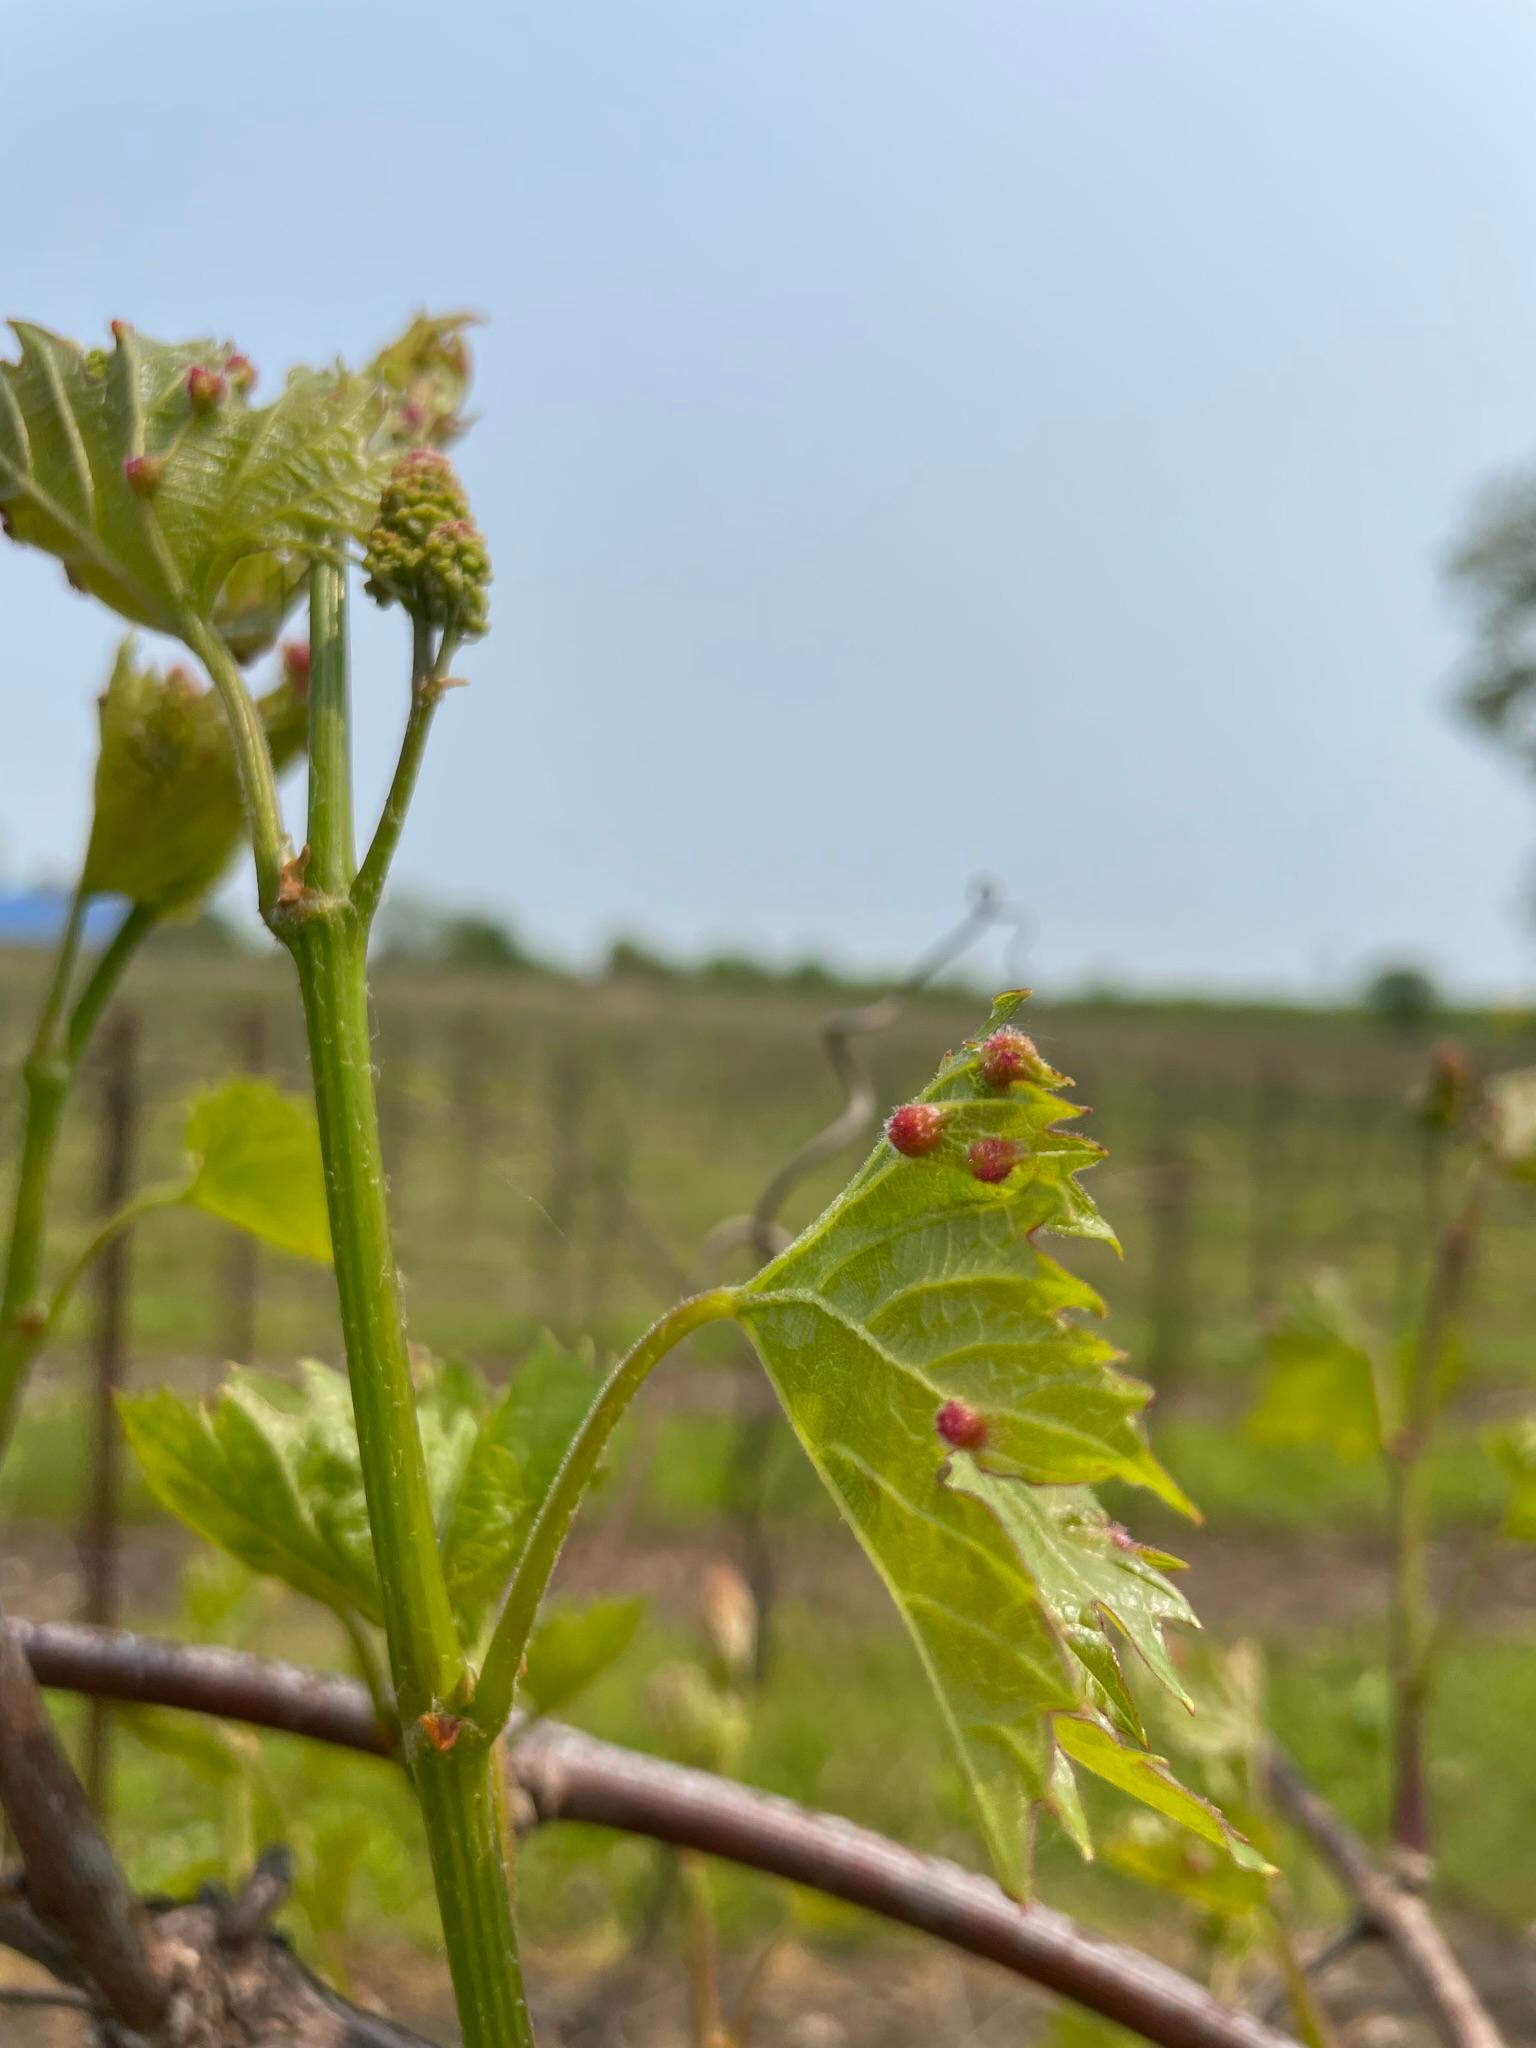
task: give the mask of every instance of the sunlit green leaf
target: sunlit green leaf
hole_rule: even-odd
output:
[[[343,1488],[324,1489],[316,1484],[316,1469],[325,1467],[324,1443],[335,1422],[334,1409],[318,1408],[307,1419],[294,1411],[290,1392],[254,1374],[237,1370],[209,1408],[165,1390],[120,1400],[125,1432],[152,1492],[171,1511],[201,1535],[261,1575],[276,1578],[335,1611],[354,1611],[375,1622],[381,1617],[370,1553],[359,1554]]]
[[[1117,1371],[1115,1352],[1074,1317],[1102,1312],[1097,1295],[1038,1249],[1037,1231],[1109,1240],[1110,1233],[1074,1176],[1100,1156],[1100,1147],[1059,1127],[1076,1112],[1056,1092],[1063,1082],[1021,1037],[999,1040],[1021,998],[1002,998],[982,1038],[947,1059],[927,1093],[922,1156],[903,1156],[886,1140],[840,1198],[743,1292],[738,1312],[760,1351],[800,1440],[891,1591],[935,1685],[1005,1884],[1027,1887],[1032,1808],[1052,1806],[1081,1838],[1057,1717],[1101,1713],[1135,1757],[1141,1728],[1127,1680],[1125,1653],[1177,1689],[1161,1632],[1164,1623],[1192,1617],[1159,1568],[1169,1562],[1124,1538],[1082,1489],[1110,1477],[1145,1486],[1176,1507],[1188,1504],[1147,1447],[1137,1415],[1148,1391]],[[941,1409],[979,1426],[981,1440],[947,1458],[935,1426]],[[1135,1795],[1167,1804],[1166,1778],[1128,1763],[1120,1779]]]
[[[1247,1427],[1258,1442],[1285,1447],[1323,1444],[1345,1461],[1356,1462],[1379,1453],[1391,1421],[1380,1414],[1380,1377],[1372,1353],[1372,1340],[1335,1274],[1319,1276],[1291,1319],[1268,1336],[1265,1346],[1268,1375]]]
[[[1105,1861],[1128,1876],[1187,1903],[1218,1920],[1243,1922],[1266,1910],[1269,1888],[1263,1869],[1234,1859],[1229,1853],[1206,1842],[1193,1840],[1185,1828],[1149,1814],[1136,1816],[1104,1844]]]
[[[1484,1442],[1508,1488],[1499,1529],[1508,1540],[1536,1544],[1536,1418],[1526,1417],[1510,1423],[1491,1427],[1484,1433]]]
[[[192,906],[222,876],[243,841],[244,820],[226,714],[219,700],[186,669],[163,671],[137,661],[131,640],[123,642],[100,706],[100,743],[94,789],[94,812],[82,883],[85,892],[120,895],[164,912]],[[303,748],[307,715],[303,702],[286,679],[257,701],[275,764],[280,769]]]
[[[332,1607],[377,1624],[382,1616],[351,1397],[346,1376],[319,1361],[303,1360],[293,1383],[236,1368],[210,1406],[163,1391],[123,1402],[125,1427],[155,1497],[206,1538],[249,1567]],[[467,1646],[472,1645],[487,1605],[500,1592],[593,1387],[587,1366],[547,1342],[519,1370],[510,1389],[495,1400],[483,1379],[467,1366],[422,1359],[417,1366],[416,1411],[434,1523],[442,1533],[449,1585]]]
[[[118,324],[112,349],[88,352],[38,326],[17,322],[20,359],[0,365],[0,504],[13,537],[59,557],[73,581],[131,621],[185,639],[188,619],[213,622],[223,586],[237,564],[259,555],[290,562],[364,531],[376,502],[389,451],[374,441],[386,407],[377,382],[339,370],[295,370],[270,404],[251,403],[227,346],[208,340],[163,345]],[[194,387],[198,376],[208,377],[203,403]]]
[[[1103,1725],[1091,1719],[1066,1716],[1057,1721],[1057,1736],[1063,1750],[1080,1766],[1132,1796],[1220,1850],[1245,1871],[1262,1875],[1270,1869],[1266,1859],[1230,1825],[1215,1807],[1177,1782],[1164,1758],[1127,1746]]]
[[[450,1595],[468,1636],[473,1637],[508,1578],[569,1445],[592,1400],[596,1383],[587,1357],[565,1351],[547,1336],[515,1370],[512,1381],[482,1421],[457,1486],[441,1495],[437,1521]]]
[[[600,1598],[580,1603],[556,1602],[541,1620],[530,1641],[518,1696],[532,1712],[543,1715],[556,1712],[618,1659],[632,1642],[644,1612],[645,1601],[634,1598]]]
[[[184,1145],[196,1164],[186,1199],[191,1205],[296,1255],[325,1263],[331,1259],[331,1244],[318,1130],[312,1106],[306,1098],[285,1095],[269,1082],[254,1078],[233,1078],[193,1101],[186,1125]]]
[[[461,332],[474,316],[455,314],[444,316],[420,315],[370,363],[364,375],[382,389],[383,413],[371,439],[371,448],[393,453],[411,446],[446,447],[463,431],[462,408],[467,397],[470,370]],[[226,577],[215,609],[215,623],[238,661],[246,662],[273,645],[305,587],[308,563],[289,554],[265,553],[243,556]]]
[[[420,314],[397,339],[380,352],[369,365],[367,375],[384,386],[390,404],[384,430],[399,447],[427,445],[446,447],[463,431],[462,409],[468,394],[470,365],[462,330],[475,323],[475,315],[458,313],[440,316]]]

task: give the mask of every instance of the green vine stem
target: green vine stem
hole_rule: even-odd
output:
[[[1441,1640],[1429,1580],[1430,1521],[1425,1460],[1433,1435],[1445,1350],[1460,1314],[1477,1234],[1484,1218],[1497,1171],[1497,1161],[1487,1153],[1478,1162],[1462,1205],[1440,1232],[1427,1297],[1405,1382],[1402,1426],[1388,1447],[1393,1535],[1393,1578],[1389,1633],[1389,1666],[1393,1708],[1391,1838],[1395,1848],[1421,1858],[1431,1853],[1431,1827],[1424,1752],[1424,1728],[1435,1649]]]
[[[455,635],[445,634],[435,657],[431,654],[430,633],[419,624],[415,628],[411,704],[396,768],[373,839],[352,885],[352,901],[360,917],[371,919],[379,904],[388,870],[400,837],[422,763],[433,717],[447,685],[444,676],[458,644]]]
[[[196,614],[188,614],[181,625],[184,642],[206,667],[228,718],[241,795],[250,834],[257,875],[259,908],[268,919],[277,906],[289,846],[283,829],[273,761],[261,719],[234,657],[220,635]]]
[[[26,1108],[0,1306],[0,1456],[8,1444],[27,1373],[44,1345],[55,1317],[40,1302],[48,1201],[63,1115],[84,1050],[128,963],[157,922],[150,906],[132,905],[95,964],[66,1021],[65,1009],[78,958],[87,899],[76,889],[24,1069]]]
[[[383,1601],[391,1671],[409,1769],[420,1801],[465,2048],[532,2048],[492,1781],[493,1747],[464,1717],[473,1683],[454,1623],[432,1518],[388,1214],[380,1143],[366,983],[367,918],[350,899],[354,868],[344,579],[340,569],[322,561],[311,575],[310,785],[309,858],[302,888],[282,890],[268,921],[294,957],[303,998],[332,1234],[337,1292],[370,1523]]]
[[[516,1682],[538,1610],[568,1532],[618,1422],[655,1365],[688,1335],[711,1322],[731,1319],[736,1312],[737,1290],[725,1286],[683,1301],[658,1320],[616,1366],[600,1390],[571,1445],[517,1565],[487,1651],[469,1714],[484,1733],[495,1736],[506,1725],[512,1710]]]

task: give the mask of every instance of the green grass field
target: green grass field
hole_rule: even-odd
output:
[[[1429,1041],[1389,1037],[1359,1018],[1207,1006],[1041,1005],[1032,1027],[1045,1054],[1076,1076],[1107,1156],[1092,1189],[1124,1241],[1124,1262],[1097,1246],[1071,1256],[1108,1298],[1111,1332],[1157,1389],[1156,1442],[1208,1519],[1193,1533],[1138,1501],[1115,1504],[1133,1527],[1192,1556],[1191,1595],[1216,1640],[1264,1644],[1277,1729],[1358,1824],[1379,1825],[1384,1775],[1380,1658],[1386,1581],[1382,1487],[1375,1469],[1257,1445],[1244,1434],[1263,1325],[1309,1269],[1337,1267],[1385,1325],[1409,1314],[1423,1278],[1426,1235],[1420,1140],[1405,1108]],[[618,1346],[688,1285],[711,1279],[704,1242],[840,1104],[818,1041],[825,1000],[489,976],[383,975],[376,988],[384,1115],[413,1333],[423,1345],[504,1371],[542,1326]],[[695,1586],[705,1561],[767,1554],[774,1562],[773,1654],[741,1768],[744,1776],[973,1862],[980,1856],[914,1660],[879,1591],[727,1340],[696,1343],[647,1395],[568,1567],[572,1584],[634,1588],[652,1601],[647,1627],[573,1717],[628,1742],[657,1742],[647,1674],[696,1645]],[[308,1934],[326,1954],[388,1921],[428,1942],[431,1909],[409,1807],[380,1767],[307,1753],[296,1743],[190,1738],[162,1717],[124,1721],[118,1772],[118,1824],[147,1884],[175,1886],[240,1860],[271,1826],[300,1827]],[[1511,1558],[1489,1580],[1439,1704],[1433,1730],[1446,1898],[1513,1927],[1536,1917],[1536,1849],[1522,1820],[1536,1802],[1536,1772],[1525,1737],[1536,1695],[1536,1577]],[[326,1273],[239,1246],[197,1218],[151,1221],[133,1246],[133,1383],[213,1386],[224,1357],[339,1356]],[[255,1064],[295,1085],[304,1072],[298,1022],[280,960],[148,959],[127,996],[139,1017],[139,1178],[152,1180],[174,1164],[182,1103],[229,1068]],[[1536,1190],[1508,1189],[1491,1220],[1475,1281],[1465,1372],[1432,1473],[1446,1573],[1493,1511],[1478,1429],[1536,1402]],[[92,1304],[85,1296],[37,1387],[0,1485],[11,1600],[64,1613],[73,1599],[69,1534],[84,1496]],[[656,1851],[573,1830],[532,1842],[522,1885],[534,1939],[552,1952],[594,1925],[633,1926],[656,1886]],[[930,997],[868,1047],[882,1103],[901,1101],[984,1015],[984,1003]],[[123,1498],[132,1618],[152,1627],[190,1626],[176,1574],[183,1552],[132,1473]],[[870,1929],[737,1875],[719,1884],[726,1932],[739,1944],[786,1922],[817,1942],[868,1941]],[[89,1075],[69,1128],[61,1177],[57,1252],[80,1242],[95,1207],[101,1076]],[[1045,1841],[1040,1881],[1048,1896],[1103,1922],[1133,1926],[1147,1909],[1128,1882]],[[219,1627],[233,1639],[335,1661],[327,1624],[261,1594],[236,1601]],[[1483,1073],[1536,1061],[1536,1038],[1516,1021],[1469,1017],[1454,1024]],[[14,1058],[32,999],[36,962],[5,962],[0,1040]],[[862,1154],[797,1189],[785,1221],[808,1218]],[[1325,1917],[1329,1894],[1318,1885],[1304,1904]]]

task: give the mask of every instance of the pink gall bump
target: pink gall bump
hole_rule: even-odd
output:
[[[943,1110],[933,1104],[911,1103],[898,1108],[886,1122],[886,1135],[893,1148],[905,1157],[918,1158],[932,1153],[941,1142],[946,1119]]]
[[[254,388],[258,378],[256,367],[247,356],[236,352],[227,359],[224,369],[224,373],[232,387],[243,396]]]
[[[126,458],[122,465],[124,477],[131,492],[138,498],[148,498],[153,496],[163,481],[164,461],[155,455],[144,454]]]
[[[194,412],[205,414],[217,408],[225,398],[227,387],[225,377],[219,372],[200,365],[193,365],[188,370],[186,380],[187,396]]]
[[[301,701],[307,700],[310,680],[311,654],[309,642],[296,640],[283,643],[281,651],[284,678]]]
[[[1033,1041],[1023,1033],[1005,1028],[993,1034],[982,1044],[979,1074],[989,1087],[1003,1088],[1019,1078],[1038,1079],[1042,1070],[1042,1063]]]
[[[976,1140],[969,1148],[967,1156],[971,1174],[976,1180],[991,1184],[1006,1180],[1020,1158],[1020,1148],[1015,1141],[1002,1137],[991,1136]]]
[[[985,1445],[988,1435],[988,1426],[983,1416],[969,1404],[960,1399],[950,1399],[940,1408],[935,1419],[935,1428],[941,1439],[955,1449],[974,1451]]]

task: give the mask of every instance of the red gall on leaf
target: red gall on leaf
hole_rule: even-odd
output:
[[[964,1400],[950,1399],[940,1408],[935,1419],[935,1427],[940,1438],[952,1448],[973,1451],[985,1445],[988,1435],[988,1426],[983,1416]]]
[[[236,352],[227,359],[224,372],[231,386],[242,395],[247,394],[255,387],[258,379],[257,369],[248,357]]]
[[[301,701],[307,700],[310,680],[311,650],[308,641],[291,641],[283,643],[281,652],[284,677]]]
[[[898,1153],[911,1158],[926,1156],[934,1151],[941,1141],[946,1120],[943,1110],[933,1104],[911,1103],[898,1108],[886,1122],[886,1135],[891,1145]]]
[[[998,1183],[1006,1180],[1020,1158],[1020,1148],[1014,1140],[995,1136],[978,1139],[969,1148],[967,1157],[972,1177],[985,1183]]]
[[[226,395],[227,385],[223,375],[202,365],[192,365],[187,372],[186,385],[187,396],[194,412],[209,413],[221,404]]]
[[[979,1070],[981,1078],[990,1087],[1003,1088],[1019,1078],[1039,1079],[1044,1067],[1033,1041],[1023,1033],[1008,1028],[995,1033],[982,1044]]]
[[[123,464],[123,473],[129,488],[136,497],[148,498],[153,496],[162,484],[165,466],[162,458],[145,454],[126,458]]]

